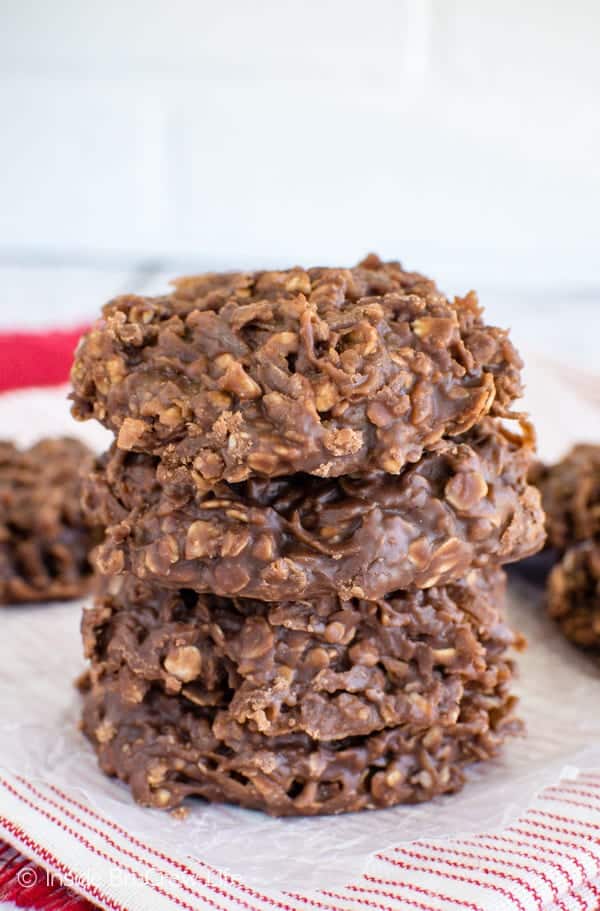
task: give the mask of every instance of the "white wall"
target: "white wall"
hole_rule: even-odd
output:
[[[354,260],[369,248],[470,285],[486,280],[584,285],[600,279],[599,233],[600,191],[600,4],[595,0],[311,0],[124,0],[0,0],[0,262],[27,262],[27,257],[129,264],[143,256],[201,265]]]

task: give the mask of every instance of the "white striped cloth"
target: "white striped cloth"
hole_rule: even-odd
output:
[[[25,776],[3,773],[0,777],[0,834],[47,870],[55,878],[109,911],[162,911],[171,907],[180,911],[305,911],[396,911],[412,909],[423,911],[534,911],[597,911],[600,907],[600,772],[581,774],[578,778],[544,789],[524,816],[501,832],[445,841],[418,841],[393,847],[375,855],[361,874],[341,888],[299,892],[274,891],[250,885],[191,856],[182,862],[157,845],[132,833],[67,789],[30,781]]]

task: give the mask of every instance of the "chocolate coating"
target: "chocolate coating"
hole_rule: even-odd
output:
[[[419,801],[460,788],[466,763],[495,755],[506,735],[519,730],[510,689],[512,667],[506,651],[515,639],[500,615],[503,575],[498,571],[472,572],[457,585],[396,594],[378,603],[341,600],[334,596],[302,602],[272,604],[168,590],[126,575],[109,580],[82,624],[91,669],[84,709],[84,731],[93,743],[104,771],[128,782],[137,801],[149,806],[174,808],[192,793],[214,801],[227,801],[281,815],[333,813]]]
[[[87,553],[97,541],[81,513],[79,471],[93,459],[92,453],[79,441],[67,438],[43,439],[28,450],[19,451],[11,442],[0,441],[0,604],[68,599],[80,596],[87,590],[92,575]]]
[[[306,475],[261,481],[253,480],[233,486],[222,483],[209,490],[194,486],[185,470],[171,472],[150,456],[122,453],[115,449],[98,466],[86,487],[85,501],[90,520],[111,526],[95,558],[99,570],[106,574],[129,571],[163,585],[275,601],[339,593],[341,597],[378,598],[398,589],[444,584],[464,575],[471,566],[507,563],[539,550],[544,534],[538,491],[525,483],[531,452],[529,441],[505,432],[498,423],[488,418],[458,441],[441,441],[417,463],[396,476],[376,473],[358,478],[321,479]]]
[[[396,474],[444,436],[463,433],[488,413],[504,415],[520,392],[520,360],[504,330],[485,325],[474,293],[450,303],[428,279],[371,256],[354,269],[294,269],[278,272],[208,274],[178,280],[172,293],[155,299],[128,295],[111,301],[79,347],[72,373],[74,413],[80,419],[95,417],[116,433],[119,448],[160,455],[171,467],[189,466],[205,481],[238,483],[252,476],[270,477],[304,472],[326,477],[378,470]]]
[[[552,570],[548,580],[548,608],[550,616],[554,618],[567,638],[578,646],[598,649],[600,645],[600,541],[589,540],[568,549]]]

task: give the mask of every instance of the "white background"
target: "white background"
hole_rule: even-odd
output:
[[[119,266],[172,259],[173,267],[286,262],[352,262],[371,248],[433,272],[480,284],[483,279],[588,285],[600,279],[599,235],[600,185],[600,4],[595,0],[309,0],[95,0],[2,0],[0,7],[0,192],[0,261],[81,261]]]
[[[167,276],[188,270],[255,265],[353,264],[370,249],[433,275],[451,293],[478,288],[493,322],[512,326],[518,344],[589,369],[596,367],[600,316],[600,2],[589,0],[304,0],[0,0],[0,325],[41,325],[90,318],[106,298],[121,290],[162,290]]]

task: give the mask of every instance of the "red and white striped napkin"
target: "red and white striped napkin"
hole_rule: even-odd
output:
[[[349,885],[307,892],[270,890],[267,886],[253,886],[194,857],[181,861],[128,831],[107,815],[62,789],[32,782],[24,776],[2,774],[0,781],[0,829],[10,842],[51,872],[47,874],[30,866],[21,867],[22,894],[45,883],[70,887],[106,909],[164,909],[228,911],[275,911],[341,911],[417,909],[439,911],[462,909],[473,911],[529,911],[547,909],[594,911],[600,907],[600,773],[584,773],[577,780],[545,789],[522,817],[502,832],[443,842],[420,841],[379,851]]]
[[[531,641],[530,654],[523,657],[522,704],[530,732],[528,739],[508,745],[503,760],[473,773],[463,793],[426,806],[318,820],[274,820],[234,808],[195,805],[187,821],[134,806],[125,787],[99,774],[91,751],[77,730],[78,698],[70,684],[82,666],[77,628],[81,604],[8,609],[2,613],[0,645],[0,835],[24,857],[0,845],[0,894],[26,907],[81,909],[74,893],[112,911],[161,911],[165,909],[227,911],[347,911],[417,909],[424,911],[600,910],[600,718],[594,718],[600,679],[597,668],[563,642],[544,617],[536,590],[523,583],[512,590],[512,606]],[[64,390],[14,392],[0,398],[0,433],[28,442],[33,436],[70,429]],[[537,379],[530,374],[531,397],[556,405],[551,378],[540,369]],[[566,395],[562,382],[555,382],[556,394]],[[547,422],[548,446],[556,429]]]

